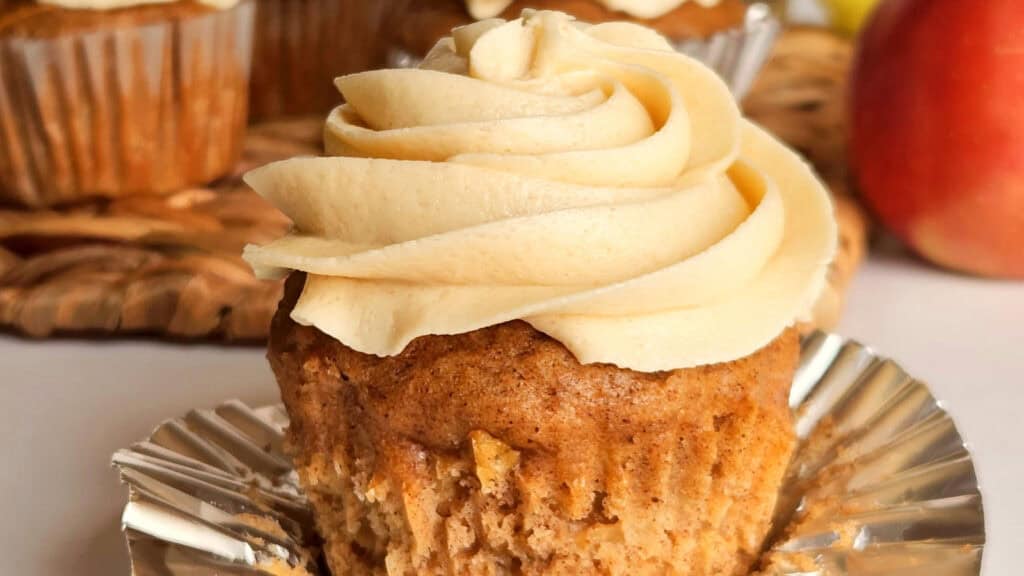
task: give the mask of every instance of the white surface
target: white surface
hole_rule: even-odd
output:
[[[125,495],[108,463],[112,452],[144,436],[157,422],[199,406],[209,406],[233,396],[257,404],[273,402],[277,394],[261,350],[135,342],[105,343],[69,341],[38,343],[0,337],[0,380],[5,397],[0,412],[0,437],[7,462],[0,472],[0,492],[6,500],[0,520],[0,541],[5,552],[4,573],[47,576],[128,574],[128,568],[118,522]],[[897,256],[876,256],[860,273],[853,287],[843,332],[898,360],[909,372],[927,381],[954,415],[974,451],[984,489],[989,545],[986,554],[986,576],[1014,575],[1024,543],[1024,499],[1019,488],[1024,471],[1018,440],[1024,435],[1024,283],[1001,283],[954,276]]]

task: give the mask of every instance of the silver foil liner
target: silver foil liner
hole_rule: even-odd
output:
[[[767,576],[977,576],[980,572],[985,533],[982,503],[972,460],[950,416],[921,381],[912,378],[893,361],[879,356],[866,347],[836,335],[819,333],[806,337],[791,393],[799,446],[787,474],[759,574]],[[210,410],[198,410],[160,425],[148,439],[114,454],[113,463],[130,489],[123,520],[135,576],[194,576],[202,574],[263,575],[327,575],[317,561],[319,553],[311,513],[283,447],[287,416],[280,405],[253,410],[236,400]]]
[[[765,574],[784,575],[854,574],[861,576],[955,576],[980,574],[985,531],[982,500],[972,459],[952,419],[922,381],[912,378],[892,360],[880,357],[867,347],[835,335],[817,333],[805,338],[800,366],[791,389],[790,404],[796,415],[796,431],[800,444],[787,473],[774,524],[778,529],[764,558]]]
[[[723,31],[704,39],[697,39],[675,42],[674,46],[679,51],[697,59],[712,68],[725,80],[736,99],[740,100],[746,95],[758,73],[768,57],[780,30],[780,24],[768,5],[763,3],[755,3],[749,6],[742,26]],[[392,47],[387,54],[387,66],[395,68],[417,67],[422,58],[400,47]]]

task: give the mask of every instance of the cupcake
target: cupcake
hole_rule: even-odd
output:
[[[493,17],[516,17],[524,8],[559,10],[571,14],[580,20],[595,23],[614,21],[630,21],[643,24],[654,29],[674,42],[707,38],[718,32],[737,28],[743,24],[748,7],[743,0],[457,0],[414,0],[401,5],[401,9],[395,11],[396,24],[392,27],[397,34],[396,43],[399,50],[412,57],[421,57],[443,36],[454,27]]]
[[[336,104],[337,96],[333,83],[335,77],[379,66],[383,61],[383,48],[377,39],[385,2],[353,0],[257,0],[257,11],[254,54],[257,65],[253,71],[250,105],[251,116],[256,119],[311,114],[325,114]]]
[[[727,87],[709,68],[673,50],[664,37],[633,23],[580,24],[564,13],[527,11],[516,21],[488,20],[455,30],[433,48],[420,68],[363,72],[337,80],[346,103],[332,111],[324,128],[328,157],[291,159],[254,170],[246,181],[294,220],[294,232],[268,245],[247,248],[246,258],[261,275],[289,275],[284,298],[272,326],[268,354],[290,416],[289,443],[334,574],[746,574],[758,556],[795,438],[787,396],[800,348],[794,325],[807,316],[822,287],[837,237],[829,195],[800,157],[742,117]]]
[[[153,3],[124,0],[52,0],[45,2],[7,3],[0,10],[0,202],[36,207],[70,203],[91,197],[113,197],[138,193],[163,193],[214,180],[228,173],[240,155],[247,116],[247,98],[252,45],[253,5],[229,0]]]

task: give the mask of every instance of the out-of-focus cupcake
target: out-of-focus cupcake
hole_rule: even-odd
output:
[[[229,172],[241,153],[246,124],[254,8],[249,0],[216,0],[149,3],[144,0],[51,0],[5,4],[0,13],[0,202],[35,207],[72,203],[88,198],[173,191],[189,185],[213,181]]]
[[[336,103],[336,91],[332,81],[339,76],[379,66],[383,63],[384,47],[378,37],[386,3],[382,0],[257,0],[257,13],[254,54],[257,65],[253,71],[250,106],[251,117],[258,119],[285,116],[327,113]]]
[[[584,22],[632,21],[653,28],[673,42],[706,38],[716,33],[742,26],[748,7],[744,0],[466,0],[406,0],[393,12],[394,26],[389,26],[397,35],[396,42],[398,49],[413,57],[423,57],[440,37],[444,37],[454,27],[490,17],[516,18],[524,8],[556,10],[570,14]]]
[[[514,21],[490,20],[457,29],[434,47],[419,69],[370,71],[338,79],[346,104],[331,112],[324,132],[329,157],[292,159],[251,171],[246,181],[283,210],[296,225],[292,234],[245,255],[262,274],[292,274],[270,334],[269,356],[291,419],[289,436],[333,574],[581,574],[702,576],[747,574],[762,546],[795,437],[787,397],[800,350],[794,324],[807,316],[822,287],[838,236],[828,194],[801,158],[742,117],[727,87],[709,68],[675,50],[656,32],[627,22],[582,26],[563,13],[541,11]]]

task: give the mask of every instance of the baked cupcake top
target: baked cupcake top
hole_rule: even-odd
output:
[[[359,352],[393,356],[419,335],[461,333],[519,318],[561,342],[583,363],[604,363],[651,372],[733,360],[753,353],[807,313],[822,287],[837,238],[829,197],[806,164],[796,154],[744,119],[725,85],[709,68],[675,51],[655,32],[629,22],[584,26],[563,13],[526,11],[517,21],[489,20],[457,29],[434,48],[419,69],[380,70],[341,77],[336,82],[347,103],[332,111],[324,131],[328,158],[294,158],[249,172],[247,182],[295,221],[293,233],[264,247],[247,247],[246,258],[264,277],[298,269],[307,273],[306,285],[291,315],[299,323],[313,325]]]
[[[610,10],[618,11],[638,18],[651,19],[663,16],[687,2],[689,0],[592,0],[600,3]],[[514,0],[465,0],[467,9],[474,18],[485,19],[498,16],[514,2]],[[711,7],[716,5],[722,0],[691,0],[700,6]]]

